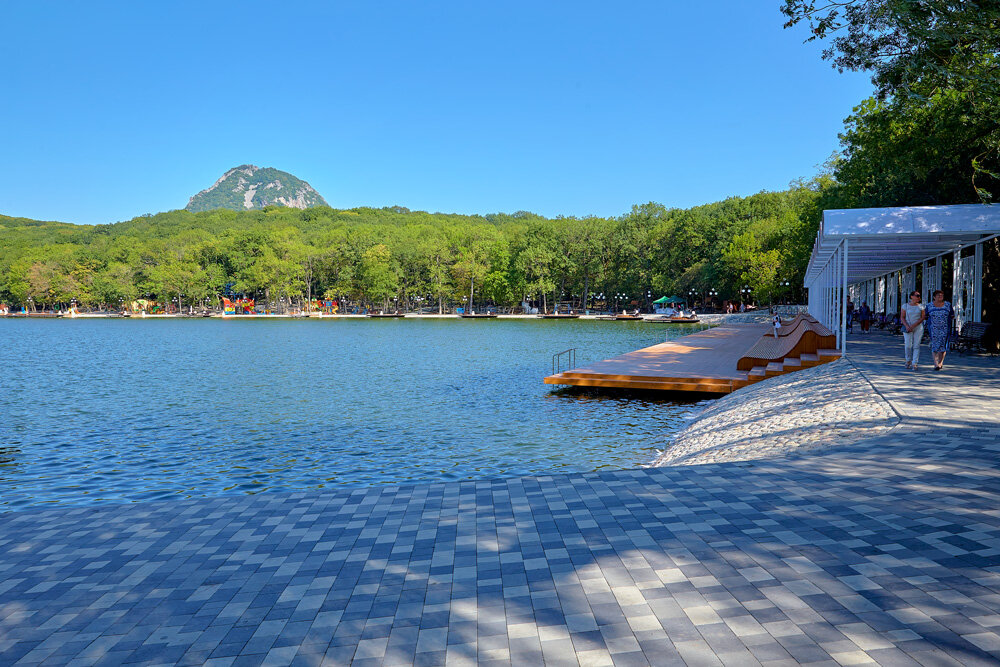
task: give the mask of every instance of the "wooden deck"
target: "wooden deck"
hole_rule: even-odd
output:
[[[839,352],[821,349],[817,354],[803,355],[799,358],[791,358],[748,371],[737,370],[737,362],[770,329],[769,325],[724,325],[685,336],[679,339],[645,348],[583,367],[569,370],[544,378],[545,384],[646,390],[683,391],[725,394],[762,379],[839,358]]]

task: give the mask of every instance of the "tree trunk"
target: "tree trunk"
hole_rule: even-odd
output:
[[[589,311],[587,307],[587,302],[589,294],[589,273],[585,273],[585,277],[583,294],[582,298],[583,302],[583,307],[584,313],[589,315]]]
[[[308,261],[307,293],[307,301],[310,305],[309,310],[311,310],[312,300],[311,292],[312,274],[312,262],[311,257]]]

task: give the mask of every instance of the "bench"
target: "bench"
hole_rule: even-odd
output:
[[[980,322],[967,322],[962,327],[960,332],[955,341],[954,349],[961,352],[975,350],[986,351],[983,342],[984,336],[990,326],[990,323]]]
[[[804,354],[816,354],[822,349],[830,349],[835,347],[836,335],[809,315],[805,315],[792,320],[787,327],[782,327],[777,338],[771,333],[764,334],[737,362],[737,370],[749,371],[758,366],[764,366],[791,357],[798,357]]]

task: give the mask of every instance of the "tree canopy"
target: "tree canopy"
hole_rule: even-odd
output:
[[[148,295],[161,301],[200,304],[224,294],[239,294],[274,303],[326,297],[382,308],[395,303],[435,305],[442,309],[467,302],[514,308],[526,298],[548,309],[556,302],[591,308],[598,300],[613,308],[676,292],[703,298],[713,288],[720,299],[737,298],[745,285],[763,300],[793,295],[779,290],[781,280],[799,285],[817,224],[820,182],[801,183],[786,192],[766,192],[683,210],[648,202],[617,218],[547,218],[526,212],[473,216],[412,211],[399,207],[350,209],[269,207],[258,211],[173,211],[108,225],[67,225],[0,216],[0,300],[41,307],[71,303],[112,306]]]
[[[786,27],[808,24],[809,40],[829,40],[824,54],[839,70],[870,71],[876,94],[856,107],[842,136],[843,154],[833,163],[835,179],[843,186],[835,198],[841,207],[991,202],[1000,191],[1000,23],[1000,3],[995,0],[784,0],[782,10],[787,18]]]

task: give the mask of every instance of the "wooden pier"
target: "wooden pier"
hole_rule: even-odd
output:
[[[765,378],[832,361],[840,357],[839,350],[819,349],[814,352],[800,352],[794,345],[784,346],[781,352],[784,356],[755,365],[745,371],[737,367],[750,350],[759,348],[759,343],[771,330],[770,325],[723,325],[595,363],[589,366],[571,369],[544,378],[545,384],[644,390],[679,391],[726,394]]]

